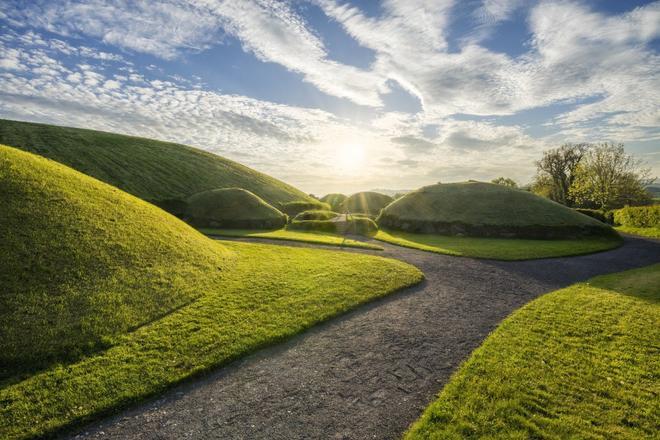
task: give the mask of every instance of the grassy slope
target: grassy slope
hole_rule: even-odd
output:
[[[611,249],[622,245],[622,239],[608,237],[588,238],[577,240],[539,240],[463,237],[408,233],[397,231],[390,231],[380,230],[375,237],[378,240],[406,247],[450,255],[467,257],[506,260],[523,260],[585,254]]]
[[[198,192],[216,188],[237,187],[247,189],[272,204],[297,200],[311,200],[308,195],[276,179],[219,156],[183,145],[97,131],[4,120],[0,120],[0,143],[12,146],[50,158],[146,200],[183,199]]]
[[[655,227],[645,228],[625,226],[616,226],[615,228],[618,232],[651,238],[660,239],[660,227]]]
[[[378,215],[381,209],[382,209],[393,201],[392,197],[380,193],[365,191],[367,192],[362,192],[356,193],[348,197],[341,206],[340,211],[342,212],[346,209],[351,213],[362,213],[372,215]]]
[[[636,439],[657,437],[659,418],[658,406],[660,359],[660,264],[646,268],[598,277],[546,295],[534,301],[507,318],[459,370],[439,396],[407,434],[406,439],[442,439],[487,438],[491,439],[566,438],[595,439],[603,438]]]
[[[12,439],[41,434],[72,424],[76,424],[158,392],[171,384],[241,356],[265,345],[276,342],[308,328],[314,324],[375,298],[420,281],[423,275],[412,266],[391,259],[338,252],[241,243],[224,243],[225,247],[237,256],[219,284],[195,302],[163,318],[126,335],[112,348],[73,364],[48,370],[23,381],[0,388],[0,438]]]
[[[143,201],[55,162],[10,147],[0,146],[0,229],[3,235],[0,243],[0,379],[9,374],[41,367],[53,361],[66,361],[112,344],[118,335],[160,316],[197,298],[203,290],[218,283],[229,254],[220,246],[208,246],[206,238],[170,215]]]
[[[191,219],[205,219],[238,221],[245,220],[280,220],[286,223],[286,219],[283,213],[269,204],[259,197],[249,191],[239,188],[225,188],[206,191],[196,194],[187,199],[187,213]]]
[[[296,231],[284,229],[269,231],[234,229],[215,229],[203,228],[199,230],[206,234],[211,235],[226,236],[230,237],[263,238],[279,240],[297,241],[318,244],[378,250],[383,250],[381,246],[350,239],[346,239],[342,236],[329,233],[315,232],[311,231],[307,232]]]
[[[392,215],[404,220],[439,222],[454,222],[481,225],[498,225],[513,226],[546,225],[554,226],[565,225],[602,225],[602,223],[549,200],[525,191],[509,188],[502,185],[478,182],[466,182],[462,183],[442,184],[428,186],[412,192],[395,201],[384,210],[383,214]]]

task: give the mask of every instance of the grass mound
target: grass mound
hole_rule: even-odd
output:
[[[160,317],[198,297],[205,287],[218,282],[229,254],[220,245],[209,245],[208,239],[180,221],[152,205],[53,161],[6,146],[0,146],[0,229],[3,235],[0,244],[0,378],[45,366],[53,362],[65,362],[113,344],[121,334]]]
[[[293,220],[297,221],[304,220],[329,220],[338,216],[339,214],[336,212],[325,210],[310,210],[308,211],[304,211],[296,215]]]
[[[347,198],[342,205],[342,209],[346,209],[349,213],[360,213],[375,216],[379,214],[381,210],[391,203],[394,199],[389,196],[375,192],[370,192],[362,192],[356,193]]]
[[[376,250],[384,250],[381,246],[371,243],[356,240],[334,233],[313,232],[313,231],[302,232],[289,229],[267,230],[227,229],[208,229],[204,228],[199,231],[210,236],[220,236],[246,238],[261,238],[275,240],[299,242],[332,246],[356,248]]]
[[[486,438],[490,439],[569,438],[591,439],[602,438],[630,439],[657,438],[658,426],[658,372],[660,368],[658,345],[660,338],[660,264],[649,267],[595,278],[543,296],[514,313],[501,324],[457,371],[439,396],[407,434],[406,439],[437,439]]]
[[[332,193],[326,195],[319,200],[330,205],[333,211],[341,212],[342,206],[347,198],[347,196],[343,194],[337,193]]]
[[[97,131],[5,120],[0,120],[0,144],[5,144],[52,159],[155,204],[177,215],[182,215],[181,201],[196,193],[217,188],[245,188],[274,206],[294,200],[312,200],[308,195],[274,178],[217,155],[179,144]]]
[[[448,235],[462,235],[486,237],[557,239],[562,238],[577,238],[587,236],[611,236],[616,234],[612,228],[594,219],[561,205],[528,192],[496,184],[477,182],[466,182],[462,183],[440,184],[428,186],[407,194],[386,207],[377,220],[381,228],[397,230],[408,232]]]
[[[275,229],[283,227],[287,222],[287,216],[254,194],[246,190],[238,188],[228,188],[224,189],[216,189],[199,193],[192,196],[187,200],[186,220],[197,227],[226,228],[266,229]]]
[[[279,206],[280,210],[288,215],[293,218],[302,212],[306,211],[315,210],[319,210],[330,211],[331,209],[329,204],[321,202],[317,200],[298,200],[293,202],[281,203]]]

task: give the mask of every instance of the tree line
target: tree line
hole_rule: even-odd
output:
[[[568,143],[556,148],[545,151],[542,158],[536,162],[537,172],[533,182],[527,187],[530,191],[570,207],[609,210],[629,206],[647,205],[652,203],[652,197],[646,187],[656,181],[651,176],[650,169],[645,168],[642,161],[625,152],[624,144],[607,142],[598,144],[578,143]],[[491,182],[517,188],[516,182],[510,178],[500,177]]]

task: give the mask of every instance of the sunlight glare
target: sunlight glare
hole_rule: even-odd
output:
[[[366,156],[364,146],[357,144],[344,144],[337,152],[337,156],[338,164],[341,170],[347,172],[355,172],[362,169]]]

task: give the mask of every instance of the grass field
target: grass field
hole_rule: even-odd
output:
[[[660,227],[651,227],[647,228],[624,226],[616,226],[615,229],[619,232],[639,236],[651,238],[660,239]]]
[[[222,249],[228,249],[234,257],[220,282],[208,289],[193,303],[121,337],[113,347],[72,364],[54,367],[18,382],[6,382],[0,386],[0,438],[9,439],[39,435],[72,424],[77,424],[162,391],[173,383],[230,361],[266,345],[280,341],[328,318],[348,310],[360,304],[421,281],[423,274],[411,266],[395,260],[340,252],[240,243],[224,243]]]
[[[434,402],[406,435],[405,439],[462,439],[466,438],[517,439],[543,438],[552,439],[628,439],[657,438],[660,415],[658,407],[660,359],[660,264],[649,267],[600,277],[543,296],[514,313],[501,324],[461,367]]]
[[[622,244],[622,239],[614,237],[606,237],[586,238],[578,240],[542,240],[460,237],[429,234],[420,234],[380,230],[375,237],[378,240],[401,246],[449,255],[466,257],[505,260],[521,260],[546,258],[585,254],[616,248]]]
[[[311,231],[305,232],[282,229],[267,231],[232,229],[219,229],[203,228],[199,230],[204,234],[211,235],[234,237],[259,238],[275,239],[273,240],[297,241],[309,243],[358,248],[377,250],[383,250],[383,248],[377,245],[350,239],[346,239],[342,236],[329,233],[315,232]]]
[[[193,194],[211,189],[235,187],[248,190],[277,207],[277,203],[298,200],[312,201],[308,195],[285,183],[235,162],[204,151],[183,145],[98,131],[5,120],[0,119],[0,143],[22,149],[57,161],[145,200],[156,202],[174,199],[183,200]]]
[[[393,202],[384,209],[377,220],[379,226],[389,229],[420,233],[436,233],[444,235],[461,235],[491,237],[548,238],[573,238],[585,235],[614,235],[612,229],[607,225],[564,206],[526,191],[511,188],[501,185],[470,181],[470,182],[430,185],[409,193]]]

